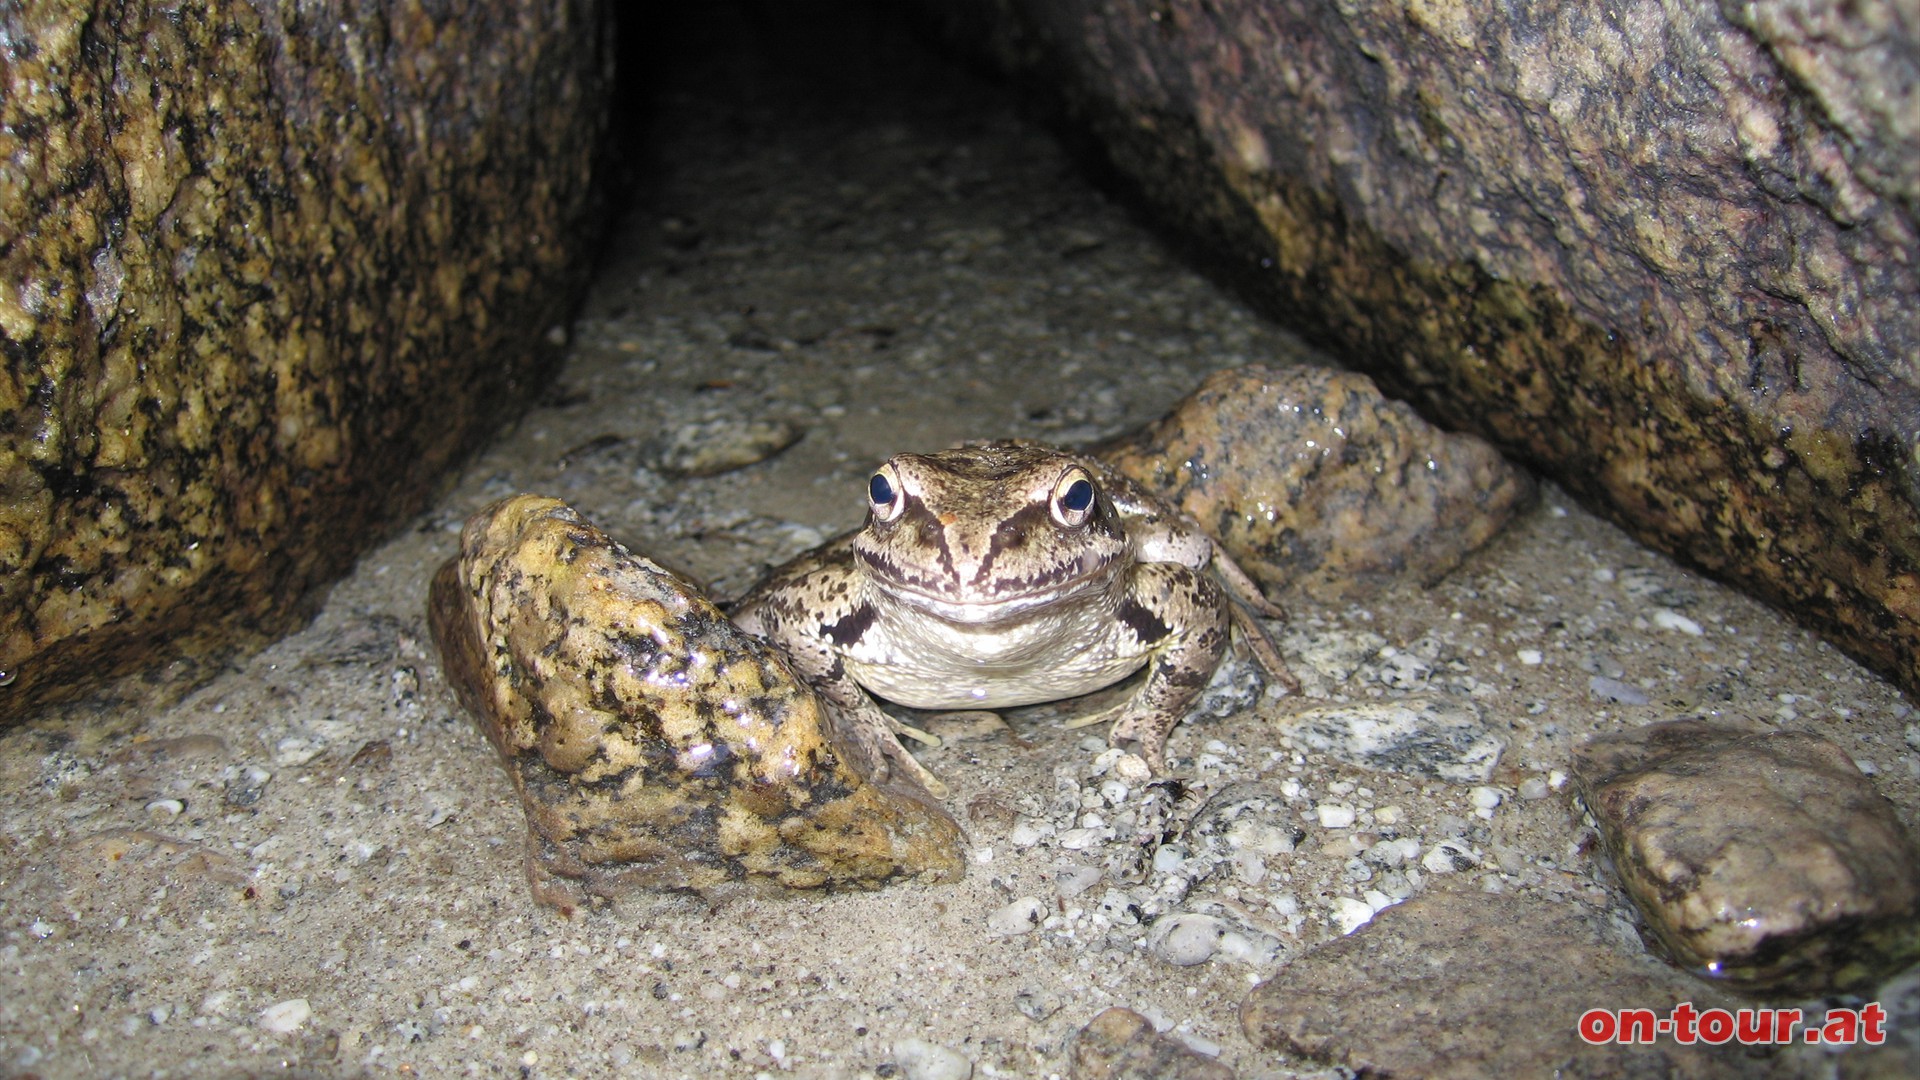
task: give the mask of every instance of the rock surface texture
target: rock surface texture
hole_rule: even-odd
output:
[[[632,555],[558,501],[524,494],[495,504],[471,518],[462,536],[462,555],[443,566],[432,586],[430,621],[447,676],[506,764],[526,809],[530,830],[530,871],[538,898],[564,908],[638,888],[707,890],[748,878],[789,886],[874,885],[896,877],[958,878],[962,870],[958,827],[932,802],[869,785],[834,748],[819,700],[761,642],[739,631],[699,592],[644,558]]]
[[[1503,527],[1534,493],[1532,480],[1477,438],[1446,433],[1422,421],[1406,404],[1386,399],[1366,376],[1306,365],[1282,368],[1251,365],[1217,372],[1161,420],[1099,452],[1108,462],[1196,520],[1258,581],[1281,590],[1300,589],[1319,601],[1351,596],[1403,574],[1430,581],[1444,574]]]
[[[442,468],[525,400],[554,350],[542,337],[564,321],[583,281],[593,148],[602,127],[607,75],[596,0],[520,0],[511,4],[298,3],[156,6],[102,1],[28,0],[0,12],[0,352],[0,674],[0,720],[152,659],[288,628],[307,612],[301,597],[344,570],[381,525],[418,508]]]
[[[1618,875],[1659,941],[1678,963],[1750,991],[1807,996],[1868,987],[1920,957],[1920,856],[1896,811],[1838,745],[1810,733],[1770,730],[1757,723],[1681,719],[1590,740],[1575,753],[1575,776]]]
[[[1913,692],[1920,687],[1920,376],[1920,242],[1920,101],[1911,93],[1920,54],[1912,5],[1709,4],[1594,6],[1236,0],[1200,5],[1109,5],[1080,0],[927,1],[952,31],[1055,101],[1155,215],[1236,277],[1256,300],[1444,423],[1478,431],[1543,468],[1647,541],[1778,603]]]
[[[1765,1052],[1729,1046],[1683,1046],[1664,1038],[1650,1045],[1586,1045],[1577,1033],[1579,1017],[1598,1003],[1628,1002],[1664,1016],[1673,1005],[1689,1001],[1702,1010],[1736,1003],[1666,968],[1614,933],[1603,915],[1572,899],[1557,903],[1456,889],[1438,890],[1383,911],[1360,930],[1307,952],[1251,991],[1241,1011],[1246,1034],[1254,1044],[1342,1067],[1360,1075],[1448,1078],[1494,1076],[1609,1077],[1613,1076],[1728,1077],[1756,1075],[1754,1058]]]

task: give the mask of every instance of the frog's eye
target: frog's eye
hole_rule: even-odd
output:
[[[1089,474],[1082,468],[1075,466],[1067,471],[1055,485],[1052,498],[1052,513],[1056,520],[1067,527],[1076,527],[1084,523],[1090,516],[1096,500],[1096,490]]]
[[[890,466],[885,466],[870,477],[868,492],[870,507],[875,518],[880,521],[890,521],[899,515],[904,506],[897,482]]]

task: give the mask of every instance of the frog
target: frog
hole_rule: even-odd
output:
[[[1258,619],[1287,616],[1209,535],[1147,490],[1091,455],[1026,440],[1003,440],[891,457],[866,478],[866,523],[774,569],[728,609],[735,626],[777,647],[827,702],[852,750],[879,783],[902,773],[939,798],[948,789],[899,742],[903,736],[932,747],[940,740],[882,709],[875,698],[920,710],[993,710],[1073,698],[1114,685],[1147,668],[1136,690],[1113,707],[1069,722],[1074,727],[1109,724],[1109,743],[1136,750],[1157,775],[1167,772],[1166,741],[1222,661],[1233,629],[1274,681],[1297,696],[1301,687]]]

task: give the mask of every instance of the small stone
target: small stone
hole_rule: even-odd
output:
[[[1532,666],[1540,665],[1544,659],[1543,653],[1537,649],[1521,649],[1516,652],[1516,657],[1523,665]]]
[[[704,477],[739,469],[774,456],[799,440],[804,432],[794,425],[780,420],[752,420],[717,419],[683,424],[642,447],[642,456],[655,471],[671,476]]]
[[[1575,752],[1574,767],[1582,798],[1600,826],[1602,842],[1621,880],[1654,934],[1678,963],[1756,993],[1808,996],[1862,989],[1920,957],[1920,855],[1894,809],[1838,745],[1810,733],[1775,730],[1754,722],[1691,719],[1665,722],[1590,740]]]
[[[973,1062],[961,1053],[948,1047],[915,1038],[897,1040],[892,1047],[893,1061],[903,1080],[970,1080],[974,1071]]]
[[[1471,869],[1478,865],[1478,861],[1467,848],[1452,840],[1446,840],[1434,846],[1421,861],[1421,866],[1429,872],[1439,874],[1459,872]]]
[[[1343,896],[1335,898],[1334,905],[1335,920],[1344,935],[1353,933],[1372,919],[1375,913],[1374,907],[1363,900]]]
[[[1537,801],[1547,798],[1551,793],[1548,782],[1544,777],[1528,777],[1520,783],[1517,792],[1520,798],[1527,801]]]
[[[1649,703],[1650,697],[1642,690],[1617,678],[1601,675],[1594,675],[1589,680],[1589,690],[1593,697],[1605,702],[1629,705],[1644,705]]]
[[[1216,917],[1193,913],[1181,913],[1162,920],[1157,924],[1151,947],[1154,953],[1166,962],[1179,966],[1193,966],[1205,962],[1215,954],[1226,928],[1224,922]]]
[[[1098,867],[1069,862],[1061,862],[1054,865],[1050,870],[1057,894],[1064,899],[1071,899],[1084,893],[1101,880],[1102,870]]]
[[[1038,824],[1023,818],[1009,831],[1008,840],[1016,847],[1022,849],[1031,848],[1053,833],[1052,825],[1046,824]]]
[[[1694,620],[1669,609],[1662,608],[1656,611],[1652,619],[1653,624],[1659,628],[1677,631],[1690,636],[1701,636],[1703,631],[1700,625]]]
[[[1177,873],[1185,864],[1187,852],[1183,847],[1175,844],[1167,844],[1155,849],[1152,862],[1154,873],[1167,874]]]
[[[1351,827],[1357,819],[1357,813],[1353,807],[1340,804],[1321,804],[1315,808],[1319,823],[1323,828],[1340,829]]]
[[[1484,783],[1492,777],[1506,743],[1485,724],[1478,708],[1468,701],[1435,695],[1416,695],[1392,702],[1367,702],[1304,709],[1276,720],[1281,736],[1290,743],[1367,769],[1427,777],[1461,783]]]
[[[1022,897],[989,914],[987,921],[988,927],[993,933],[1003,936],[1015,936],[1027,933],[1038,927],[1046,916],[1047,908],[1043,901],[1035,897]]]
[[[1111,771],[1116,778],[1126,783],[1137,787],[1149,781],[1152,776],[1151,769],[1145,759],[1136,754],[1124,753],[1114,760]]]
[[[1500,806],[1503,800],[1502,793],[1496,788],[1485,786],[1476,786],[1469,791],[1469,799],[1472,805],[1477,809],[1490,811]]]
[[[308,1001],[302,997],[279,1002],[261,1011],[258,1020],[258,1026],[267,1031],[275,1033],[290,1033],[304,1026],[312,1016],[312,1010]]]
[[[1119,1007],[1111,1007],[1098,1014],[1074,1038],[1070,1057],[1072,1080],[1234,1080],[1232,1069],[1201,1054],[1180,1041],[1157,1033],[1152,1022],[1141,1014]]]
[[[1065,830],[1057,835],[1056,842],[1063,850],[1084,850],[1099,845],[1103,839],[1103,829],[1095,827],[1082,827]]]

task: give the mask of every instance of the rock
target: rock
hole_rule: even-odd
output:
[[[1103,5],[1065,0],[921,0],[945,20],[951,38],[985,55],[1065,115],[1107,174],[1259,305],[1445,424],[1480,432],[1544,470],[1644,540],[1775,602],[1916,693],[1920,688],[1920,465],[1913,454],[1920,389],[1912,359],[1920,349],[1920,132],[1908,92],[1920,67],[1909,9],[1899,5],[1681,3],[1603,14],[1576,0],[1514,6],[1311,0],[1224,0],[1204,5]]]
[[[781,420],[745,420],[726,418],[682,424],[645,445],[641,454],[650,467],[666,475],[688,477],[705,477],[743,468],[776,455],[798,441],[804,433],[799,427]]]
[[[987,924],[990,931],[999,936],[1015,936],[1027,933],[1037,928],[1046,917],[1046,905],[1036,897],[1022,897],[987,915]]]
[[[342,574],[382,528],[420,508],[444,469],[530,400],[558,352],[544,337],[566,321],[587,273],[592,167],[608,85],[599,4],[541,0],[443,7],[402,2],[153,5],[25,0],[0,15],[0,282],[0,416],[0,685],[0,721],[91,689],[105,677],[186,655],[188,679],[220,667],[203,654],[229,644],[255,645],[306,620],[313,587]]]
[[[524,494],[497,503],[472,517],[462,535],[462,556],[444,565],[432,584],[429,616],[447,677],[502,757],[526,810],[530,828],[530,870],[540,899],[563,907],[640,888],[707,889],[745,878],[792,886],[873,886],[898,878],[953,881],[963,872],[958,826],[941,808],[916,793],[877,788],[856,772],[834,742],[819,702],[761,642],[739,631],[700,593],[646,559],[630,553],[558,501]]]
[[[1601,839],[1625,888],[1661,944],[1680,965],[1756,993],[1814,995],[1864,989],[1920,957],[1920,857],[1894,809],[1838,746],[1817,736],[1728,720],[1678,720],[1591,739],[1576,751],[1574,773],[1582,798],[1600,826]]]
[[[963,1054],[951,1048],[916,1038],[905,1038],[893,1044],[893,1060],[904,1080],[969,1080],[974,1071],[973,1062]]]
[[[1069,1074],[1073,1080],[1233,1080],[1235,1073],[1230,1067],[1200,1054],[1175,1039],[1159,1035],[1146,1017],[1122,1007],[1111,1007],[1098,1014],[1073,1038]]]
[[[1468,700],[1438,696],[1410,696],[1396,700],[1305,708],[1275,720],[1283,741],[1367,769],[1433,778],[1456,783],[1483,783],[1491,778],[1507,743],[1484,722],[1479,709]]]
[[[312,1010],[306,998],[295,998],[279,1002],[262,1010],[258,1018],[258,1027],[269,1032],[283,1034],[297,1031],[311,1019]]]
[[[1735,1007],[1733,1001],[1646,956],[1610,929],[1604,916],[1574,901],[1556,903],[1463,889],[1436,890],[1380,911],[1357,931],[1314,948],[1250,992],[1241,1009],[1242,1025],[1253,1044],[1322,1062],[1362,1075],[1461,1078],[1491,1076],[1619,1076],[1734,1077],[1751,1074],[1753,1066],[1739,1046],[1680,1046],[1664,1036],[1650,1045],[1587,1045],[1577,1032],[1577,1020],[1588,1008],[1648,1008],[1663,1016],[1675,1004],[1691,1001],[1696,1008]]]
[[[1101,451],[1101,456],[1190,515],[1220,541],[1245,570],[1268,586],[1299,587],[1320,600],[1354,595],[1364,586],[1400,574],[1435,580],[1499,531],[1532,494],[1532,481],[1479,439],[1448,434],[1426,424],[1403,403],[1389,401],[1362,375],[1312,367],[1273,368],[1252,365],[1216,372],[1164,419]]]

